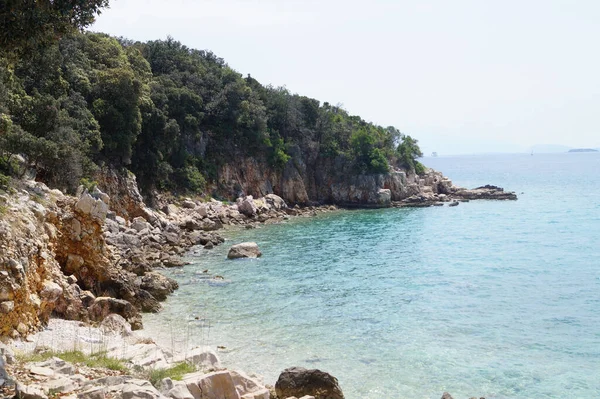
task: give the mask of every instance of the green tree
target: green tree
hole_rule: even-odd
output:
[[[414,171],[418,174],[422,174],[425,170],[424,166],[417,161],[417,158],[424,156],[422,152],[418,145],[418,140],[414,139],[409,135],[404,135],[401,139],[396,152],[398,157],[398,161],[399,165],[410,170]]]
[[[7,51],[15,51],[19,53],[32,50],[40,45],[48,45],[64,35],[91,25],[94,21],[96,15],[100,13],[101,9],[108,6],[108,0],[0,0],[0,49]]]

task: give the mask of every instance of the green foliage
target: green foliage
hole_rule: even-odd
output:
[[[9,176],[7,176],[0,172],[0,189],[3,190],[7,190],[9,186],[11,180]]]
[[[80,184],[83,185],[84,189],[85,189],[89,192],[93,192],[94,190],[97,186],[97,182],[95,181],[84,177],[84,178],[81,179]]]
[[[426,174],[426,167],[421,163],[417,161],[415,161],[415,173],[418,175],[423,175],[425,172]]]
[[[282,169],[287,163],[291,157],[287,154],[283,138],[281,138],[277,132],[271,131],[269,135],[264,141],[265,145],[269,148],[269,163],[273,166],[278,169]]]
[[[252,157],[266,161],[271,169],[280,171],[290,162],[318,165],[334,162],[338,165],[353,166],[356,173],[386,173],[391,160],[408,169],[423,170],[416,161],[420,153],[415,142],[395,128],[377,126],[349,113],[341,107],[289,92],[285,87],[264,86],[250,76],[244,78],[211,52],[190,49],[171,38],[143,43],[114,38],[105,34],[72,32],[16,60],[0,54],[0,173],[20,176],[31,170],[35,171],[36,178],[52,186],[73,192],[81,182],[88,184],[100,164],[131,168],[144,192],[156,189],[202,193],[210,185],[218,187],[220,166],[237,158]],[[78,2],[83,8],[96,4],[95,13],[106,2]]]
[[[355,165],[359,172],[364,173],[385,173],[389,170],[387,158],[384,154],[384,149],[380,148],[377,142],[377,132],[369,131],[374,129],[360,128],[352,134],[350,139],[352,156],[355,162]]]
[[[180,186],[187,190],[197,193],[202,192],[205,188],[206,182],[204,177],[197,167],[192,165],[193,166],[187,166],[176,171],[176,178]]]
[[[181,362],[172,367],[165,369],[164,368],[158,369],[151,369],[148,374],[147,378],[153,386],[158,387],[161,381],[165,378],[170,378],[173,380],[181,380],[185,374],[191,373],[196,371],[195,366],[189,363],[185,362]]]
[[[101,9],[108,6],[108,0],[60,0],[50,1],[28,0],[3,0],[0,9],[0,49],[22,53],[43,45],[47,45],[62,35],[93,24],[95,15],[100,13]]]
[[[401,138],[401,141],[397,148],[396,153],[398,159],[398,163],[402,166],[410,170],[414,170],[417,174],[421,174],[425,172],[425,169],[423,165],[416,161],[416,159],[423,156],[422,152],[418,145],[418,141],[414,139],[408,135],[406,135]]]

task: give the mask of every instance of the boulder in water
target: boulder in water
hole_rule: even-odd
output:
[[[262,254],[258,246],[255,242],[245,242],[239,244],[233,245],[230,249],[227,257],[230,259],[243,258],[256,258],[261,256]]]

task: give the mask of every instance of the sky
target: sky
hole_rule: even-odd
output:
[[[110,9],[105,9],[90,29],[142,41],[164,39],[169,35],[191,48],[211,50],[244,76],[249,74],[264,84],[287,87],[290,91],[342,106],[349,112],[382,126],[392,125],[416,138],[426,154],[436,151],[439,155],[497,152],[529,152],[535,144],[552,144],[573,147],[600,147],[600,0],[514,0],[492,1],[468,0],[368,0],[244,0],[110,0]]]

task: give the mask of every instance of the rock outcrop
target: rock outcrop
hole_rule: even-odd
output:
[[[281,373],[275,385],[275,389],[276,393],[279,398],[300,397],[307,395],[313,396],[317,399],[344,399],[344,396],[336,378],[328,373],[315,369],[306,369],[298,367],[293,367],[285,370]]]
[[[255,242],[244,242],[242,243],[233,245],[229,250],[227,257],[230,259],[247,258],[256,258],[261,256],[262,254],[258,246]]]
[[[395,168],[384,174],[357,174],[353,172],[351,162],[342,158],[330,159],[313,159],[306,154],[301,154],[299,148],[290,148],[294,161],[288,162],[282,170],[271,169],[267,163],[253,158],[237,158],[235,164],[225,163],[218,172],[221,179],[218,189],[224,196],[236,196],[241,192],[251,197],[265,197],[274,193],[288,203],[305,205],[329,203],[344,207],[378,208],[401,204],[410,204],[445,201],[435,196],[444,195],[458,199],[517,199],[514,193],[501,193],[496,189],[480,189],[468,190],[453,185],[451,181],[439,172],[430,169],[422,175],[417,175],[413,172]],[[255,214],[252,203],[244,200],[244,203],[238,202],[241,211],[249,215]]]

